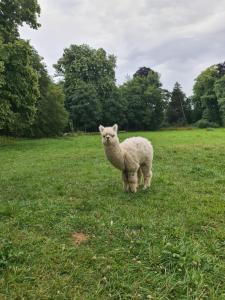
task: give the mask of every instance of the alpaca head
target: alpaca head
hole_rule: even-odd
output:
[[[113,145],[119,142],[118,136],[117,135],[118,125],[116,124],[111,127],[104,127],[101,125],[99,126],[99,130],[101,134],[102,138],[102,141],[105,146]]]

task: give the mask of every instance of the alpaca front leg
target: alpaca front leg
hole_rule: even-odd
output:
[[[144,189],[148,189],[146,188],[150,187],[151,183],[152,176],[153,174],[149,166],[145,165],[144,164],[141,168],[143,173],[144,181]]]
[[[147,176],[145,186],[144,184],[144,188],[146,188],[150,187],[151,183],[151,181],[153,174],[151,170],[149,173],[149,176]]]
[[[138,179],[137,172],[128,172],[128,179],[129,187],[131,192],[136,193],[138,184]]]
[[[127,192],[129,191],[129,189],[128,176],[126,171],[122,171],[122,177],[124,190]]]
[[[139,187],[142,183],[142,173],[141,168],[139,168],[137,173],[138,177],[138,185]]]

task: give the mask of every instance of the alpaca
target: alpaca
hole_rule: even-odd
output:
[[[151,144],[147,139],[140,137],[135,137],[129,138],[120,143],[117,133],[118,129],[118,125],[116,124],[111,127],[104,127],[101,125],[99,126],[99,130],[101,134],[106,156],[113,166],[122,171],[122,177],[125,191],[129,191],[136,193],[138,187],[141,183],[142,179],[142,174],[144,179],[144,189],[150,187],[152,175],[153,175],[151,168],[152,168],[153,154],[153,148]]]

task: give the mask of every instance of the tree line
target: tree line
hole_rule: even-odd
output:
[[[64,50],[63,55],[54,66],[56,71],[57,83],[49,76],[43,60],[29,42],[20,38],[18,28],[25,23],[34,29],[38,29],[40,25],[37,20],[40,13],[40,7],[37,0],[0,0],[0,134],[8,135],[33,137],[56,136],[69,131],[96,131],[100,122],[106,126],[117,122],[120,127],[126,130],[156,130],[162,127],[175,126],[184,126],[190,124],[194,124],[199,127],[214,127],[225,126],[225,63],[211,66],[202,72],[195,80],[192,97],[186,97],[180,84],[176,82],[172,91],[168,91],[162,87],[159,73],[147,67],[141,67],[124,84],[117,86],[115,77],[116,57],[107,53],[103,48],[94,49],[86,45],[72,45]]]

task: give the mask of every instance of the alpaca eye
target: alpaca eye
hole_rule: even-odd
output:
[[[103,138],[105,138],[105,135],[103,135]]]
[[[111,137],[114,137],[116,135],[111,135]]]

